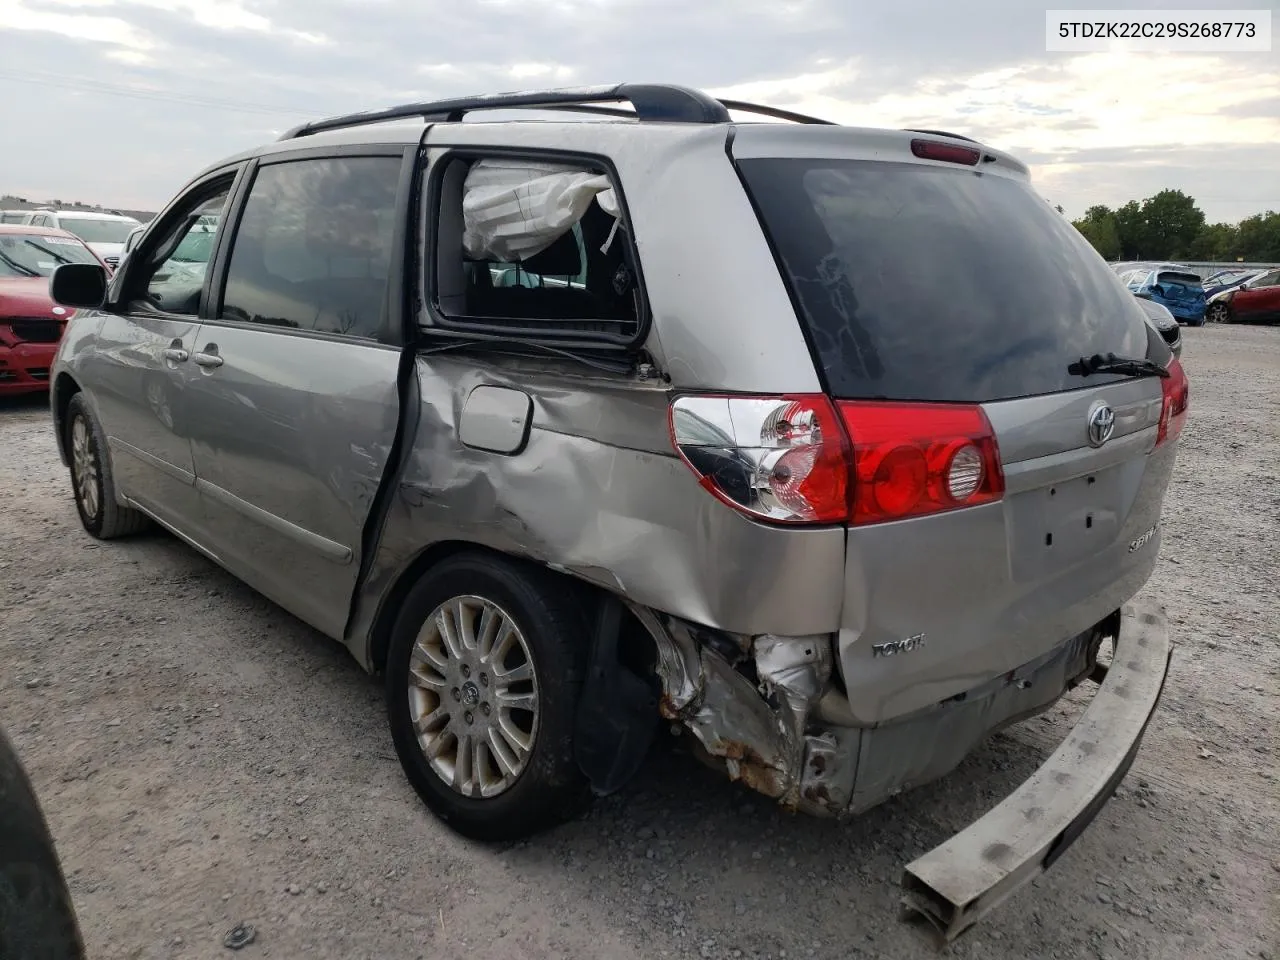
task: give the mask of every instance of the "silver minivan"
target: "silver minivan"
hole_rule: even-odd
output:
[[[906,900],[950,939],[1055,860],[1098,810],[1128,769],[1163,686],[1171,647],[1160,611],[1130,604],[1157,563],[1161,510],[1189,392],[1180,364],[1105,262],[1029,185],[1027,167],[1004,152],[946,132],[850,128],[669,85],[627,84],[419,104],[312,123],[201,172],[152,223],[117,274],[67,264],[51,280],[54,297],[75,308],[52,373],[53,423],[86,530],[105,540],[158,524],[324,633],[385,679],[391,734],[406,774],[429,807],[465,835],[492,840],[522,837],[580,812],[590,796],[620,789],[637,770],[658,730],[674,721],[727,776],[808,814],[850,816],[950,771],[992,731],[1042,711],[1090,677],[1101,685],[1071,733],[1034,776],[987,816],[906,868]],[[216,217],[219,228],[196,263],[187,236]]]

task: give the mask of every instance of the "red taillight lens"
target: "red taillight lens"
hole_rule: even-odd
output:
[[[940,404],[860,402],[832,402],[821,395],[771,398],[693,396],[677,398],[671,406],[671,429],[674,445],[708,491],[735,508],[760,519],[790,523],[875,523],[967,507],[999,500],[1005,486],[993,432],[981,407]]]
[[[1156,443],[1156,447],[1168,440],[1176,440],[1185,424],[1189,401],[1189,384],[1179,360],[1174,358],[1168,368],[1170,376],[1161,380],[1163,399]]]
[[[867,524],[935,513],[996,501],[1003,495],[1004,480],[994,434],[985,414],[979,406],[942,404],[861,402],[839,402],[839,408],[852,443],[854,467],[852,524]]]
[[[913,139],[910,144],[913,155],[919,158],[970,165],[976,165],[981,157],[981,151],[968,147],[942,142],[917,139]]]

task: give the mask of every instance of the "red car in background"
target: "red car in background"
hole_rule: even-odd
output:
[[[1214,299],[1209,308],[1209,317],[1220,322],[1241,323],[1280,323],[1280,270],[1272,270],[1254,278]]]
[[[49,371],[66,323],[73,311],[55,304],[49,295],[49,278],[56,267],[64,263],[93,263],[105,265],[79,238],[65,230],[0,223],[0,397],[48,390]]]

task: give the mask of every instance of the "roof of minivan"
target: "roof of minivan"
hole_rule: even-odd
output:
[[[420,142],[427,127],[494,125],[528,126],[603,124],[613,129],[630,129],[639,137],[654,126],[673,126],[650,121],[583,114],[572,118],[562,113],[545,119],[528,117],[537,108],[519,109],[511,108],[456,122],[435,121],[430,124],[421,119],[387,121],[349,127],[266,143],[224,158],[204,168],[192,180],[197,180],[228,166],[258,157],[336,146],[378,145],[409,146]],[[862,137],[877,139],[887,135],[938,138],[950,138],[948,134],[885,128],[796,124],[785,122],[733,122],[719,124],[727,129],[781,128],[776,137],[795,137],[795,143],[812,145],[835,138]],[[1027,168],[1013,156],[977,141],[955,140],[1001,160],[1005,171],[1026,176]],[[705,126],[698,124],[674,124],[688,127],[691,132]],[[516,113],[524,115],[519,120],[496,115]]]

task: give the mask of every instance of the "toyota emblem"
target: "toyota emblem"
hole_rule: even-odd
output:
[[[1099,401],[1091,408],[1088,416],[1087,431],[1089,443],[1094,447],[1101,447],[1111,438],[1115,425],[1115,415],[1113,409],[1104,401]]]

